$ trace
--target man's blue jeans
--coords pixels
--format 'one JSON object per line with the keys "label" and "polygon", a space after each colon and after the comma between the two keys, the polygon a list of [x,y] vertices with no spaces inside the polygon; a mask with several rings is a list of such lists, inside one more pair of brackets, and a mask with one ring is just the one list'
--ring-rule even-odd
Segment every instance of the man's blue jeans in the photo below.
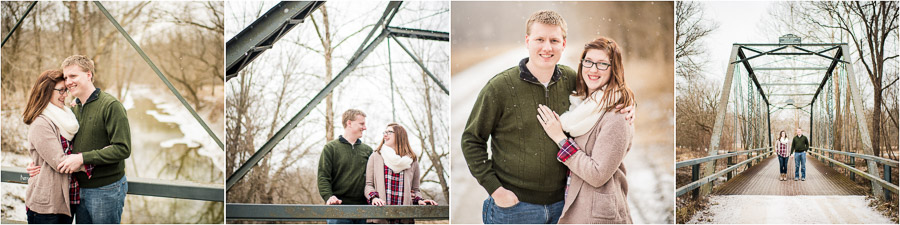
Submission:
{"label": "man's blue jeans", "polygon": [[802,178],[805,179],[806,175],[805,171],[806,165],[806,153],[804,152],[796,152],[795,154],[794,152],[795,162],[795,179],[796,179],[801,176],[800,175],[802,172]]}
{"label": "man's blue jeans", "polygon": [[111,224],[117,224],[121,223],[121,217],[123,210],[126,194],[128,188],[126,176],[123,176],[120,180],[108,185],[95,188],[81,188],[81,195],[82,199],[80,205],[76,211],[75,219],[76,223]]}
{"label": "man's blue jeans", "polygon": [[508,208],[503,208],[496,205],[493,199],[490,197],[484,201],[483,208],[483,222],[486,224],[556,224],[562,212],[564,205],[564,201],[561,201],[547,205],[541,205],[524,202],[520,202]]}

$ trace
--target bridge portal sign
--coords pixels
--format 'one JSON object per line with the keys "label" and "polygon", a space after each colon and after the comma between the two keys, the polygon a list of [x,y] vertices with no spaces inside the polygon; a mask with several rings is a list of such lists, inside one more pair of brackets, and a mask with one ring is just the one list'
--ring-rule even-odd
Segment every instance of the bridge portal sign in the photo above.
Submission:
{"label": "bridge portal sign", "polygon": [[799,44],[801,43],[801,39],[800,37],[793,34],[786,34],[786,35],[779,37],[779,44]]}

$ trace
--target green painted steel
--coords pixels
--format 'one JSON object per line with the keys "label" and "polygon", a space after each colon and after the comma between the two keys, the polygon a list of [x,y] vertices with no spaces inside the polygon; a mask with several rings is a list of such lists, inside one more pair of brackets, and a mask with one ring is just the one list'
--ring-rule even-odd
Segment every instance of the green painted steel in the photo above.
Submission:
{"label": "green painted steel", "polygon": [[6,43],[11,36],[17,29],[21,24],[33,8],[36,5],[37,1],[33,1],[28,7],[24,14],[23,15],[17,22],[7,35],[4,38],[0,46],[1,48]]}
{"label": "green painted steel", "polygon": [[[224,190],[221,184],[205,184],[182,181],[175,181],[154,179],[130,177],[128,179],[128,194],[169,198],[209,201],[224,202]],[[24,168],[3,166],[0,175],[0,179],[5,183],[27,184],[29,177]]]}
{"label": "green painted steel", "polygon": [[327,219],[401,219],[405,218],[420,219],[449,219],[449,206],[421,206],[417,205],[389,206],[355,205],[302,205],[280,204],[254,204],[228,203],[226,206],[226,220],[235,220],[272,221],[319,221]]}
{"label": "green painted steel", "polygon": [[404,45],[394,36],[394,33],[391,33],[392,36],[394,41],[409,55],[426,74],[438,85],[445,94],[449,95],[449,91],[437,77],[431,72],[427,69],[421,60],[417,57]]}

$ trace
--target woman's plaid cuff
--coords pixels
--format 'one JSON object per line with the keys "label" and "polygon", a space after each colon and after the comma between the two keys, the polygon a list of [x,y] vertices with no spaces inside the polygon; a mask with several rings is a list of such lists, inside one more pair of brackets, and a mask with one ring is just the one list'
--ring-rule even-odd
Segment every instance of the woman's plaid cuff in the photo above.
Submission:
{"label": "woman's plaid cuff", "polygon": [[379,197],[377,192],[370,192],[368,195],[367,201],[370,205],[374,199],[374,198],[378,198]]}
{"label": "woman's plaid cuff", "polygon": [[579,151],[579,149],[577,145],[574,141],[574,139],[568,138],[562,146],[557,155],[557,157],[560,162],[564,162],[578,151]]}

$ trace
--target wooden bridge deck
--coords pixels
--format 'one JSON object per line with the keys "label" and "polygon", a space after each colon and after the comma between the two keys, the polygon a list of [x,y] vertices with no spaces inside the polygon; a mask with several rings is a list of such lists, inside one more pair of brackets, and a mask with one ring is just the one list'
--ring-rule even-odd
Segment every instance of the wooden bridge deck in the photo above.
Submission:
{"label": "wooden bridge deck", "polygon": [[[722,195],[780,195],[784,196],[807,195],[866,195],[867,191],[865,188],[851,181],[848,177],[807,155],[806,170],[806,181],[793,181],[793,179],[786,181],[779,181],[779,171],[777,157],[773,155],[747,170],[737,175],[732,179],[717,187],[713,194]],[[788,174],[792,179],[794,172],[794,160],[790,157],[788,165]]]}

